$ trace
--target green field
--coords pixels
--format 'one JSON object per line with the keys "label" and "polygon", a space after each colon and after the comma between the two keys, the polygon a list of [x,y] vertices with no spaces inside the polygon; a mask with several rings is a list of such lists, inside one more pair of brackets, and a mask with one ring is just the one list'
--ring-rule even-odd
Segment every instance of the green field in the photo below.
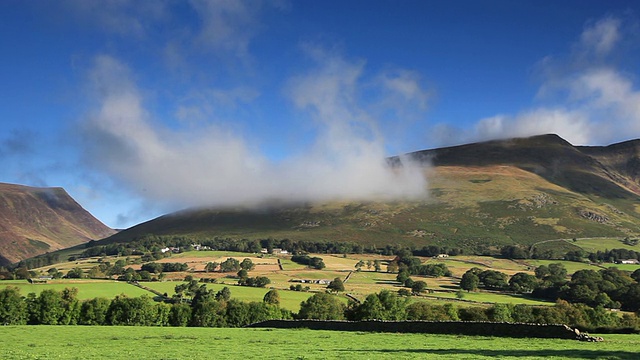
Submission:
{"label": "green field", "polygon": [[524,339],[446,335],[347,332],[308,330],[199,328],[53,326],[0,326],[0,358],[7,360],[28,359],[201,359],[221,357],[228,359],[262,359],[267,358],[300,359],[464,359],[636,359],[640,358],[640,335],[605,335],[605,341],[600,343],[586,343],[572,340],[536,339]]}
{"label": "green field", "polygon": [[624,249],[636,251],[640,251],[640,244],[635,246],[627,245],[622,242],[620,238],[591,238],[587,239],[577,239],[577,241],[571,243],[589,252],[603,251],[615,249]]}
{"label": "green field", "polygon": [[95,298],[96,297],[113,298],[118,295],[124,294],[131,297],[135,297],[144,295],[153,296],[153,294],[147,291],[130,284],[122,282],[107,280],[58,280],[43,284],[31,284],[24,280],[5,280],[0,282],[0,288],[4,288],[8,286],[18,287],[22,295],[25,296],[30,293],[34,293],[38,294],[45,289],[51,289],[59,291],[68,288],[78,288],[78,299],[82,300]]}

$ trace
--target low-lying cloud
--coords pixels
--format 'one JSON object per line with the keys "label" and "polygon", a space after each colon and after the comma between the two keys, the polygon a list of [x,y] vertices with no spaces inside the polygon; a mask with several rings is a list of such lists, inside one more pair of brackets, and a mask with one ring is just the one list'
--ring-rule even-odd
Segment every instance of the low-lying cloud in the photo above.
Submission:
{"label": "low-lying cloud", "polygon": [[[128,67],[113,57],[99,56],[89,77],[96,95],[96,108],[82,121],[82,135],[87,163],[118,179],[143,197],[171,206],[256,206],[272,200],[294,202],[346,199],[363,200],[377,199],[420,198],[425,196],[426,184],[422,169],[408,162],[402,168],[390,169],[386,163],[384,141],[378,129],[376,120],[362,103],[358,91],[365,65],[360,62],[349,62],[336,55],[331,55],[318,50],[315,68],[292,78],[287,84],[285,92],[299,113],[301,121],[312,120],[316,135],[305,151],[276,162],[264,154],[233,127],[214,120],[173,129],[164,125],[145,106],[142,92],[133,80],[133,75]],[[424,95],[416,88],[409,86],[410,80],[404,72],[393,87],[380,91],[390,97],[416,98],[424,103]],[[177,112],[185,118],[189,112]],[[392,85],[394,79],[387,78]],[[196,112],[201,116],[207,112]]]}

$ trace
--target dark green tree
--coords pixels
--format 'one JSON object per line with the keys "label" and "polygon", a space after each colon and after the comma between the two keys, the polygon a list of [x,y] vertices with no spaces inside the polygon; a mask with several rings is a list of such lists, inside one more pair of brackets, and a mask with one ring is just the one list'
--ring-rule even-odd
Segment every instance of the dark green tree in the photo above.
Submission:
{"label": "dark green tree", "polygon": [[234,258],[228,258],[220,264],[220,271],[223,272],[236,272],[240,270],[241,268],[240,264],[238,260]]}
{"label": "dark green tree", "polygon": [[0,290],[0,325],[23,325],[27,323],[28,315],[26,302],[22,298],[20,294],[19,288],[10,286]]}
{"label": "dark green tree", "polygon": [[463,275],[461,279],[460,284],[461,289],[468,291],[473,291],[477,290],[478,287],[480,282],[479,277],[475,273],[471,271],[467,271]]}
{"label": "dark green tree", "polygon": [[327,287],[327,289],[328,289],[335,292],[341,292],[345,290],[344,284],[341,278],[337,277],[329,283]]}
{"label": "dark green tree", "polygon": [[411,287],[413,295],[414,294],[419,294],[427,290],[427,286],[426,282],[422,281],[415,281]]}
{"label": "dark green tree", "polygon": [[107,325],[107,314],[111,301],[111,300],[104,298],[94,298],[89,300],[82,302],[80,310],[80,315],[79,319],[78,324],[83,325]]}
{"label": "dark green tree", "polygon": [[538,282],[536,277],[526,273],[520,272],[515,274],[510,278],[509,283],[509,288],[513,291],[519,293],[530,293],[538,286]]}
{"label": "dark green tree", "polygon": [[344,319],[345,305],[335,296],[328,293],[316,293],[301,303],[300,310],[297,317],[301,319],[335,320],[340,320]]}
{"label": "dark green tree", "polygon": [[247,258],[245,258],[240,264],[241,269],[248,271],[254,270],[255,266],[251,259]]}
{"label": "dark green tree", "polygon": [[280,303],[280,296],[277,290],[276,289],[272,289],[267,292],[263,298],[263,302],[267,304],[275,305],[279,305]]}
{"label": "dark green tree", "polygon": [[188,325],[191,317],[191,308],[188,304],[184,303],[178,303],[172,305],[168,316],[168,322],[170,326],[183,327]]}

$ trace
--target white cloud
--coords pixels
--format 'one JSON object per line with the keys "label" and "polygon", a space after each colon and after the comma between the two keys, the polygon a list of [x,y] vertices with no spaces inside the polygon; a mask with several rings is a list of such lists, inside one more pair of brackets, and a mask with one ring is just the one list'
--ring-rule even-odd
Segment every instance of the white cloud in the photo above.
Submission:
{"label": "white cloud", "polygon": [[[164,127],[145,109],[143,96],[133,80],[129,69],[113,57],[97,57],[91,77],[97,96],[98,107],[87,118],[83,126],[87,162],[121,181],[144,197],[169,206],[222,206],[255,205],[273,199],[288,201],[300,201],[338,199],[368,199],[424,196],[425,187],[424,177],[420,170],[408,164],[405,168],[392,170],[385,163],[384,145],[375,128],[375,121],[358,105],[357,94],[358,82],[363,68],[361,63],[350,63],[338,57],[328,57],[313,71],[294,78],[290,84],[292,100],[305,113],[310,112],[317,121],[318,136],[310,150],[277,164],[270,161],[239,134],[211,121],[179,130]],[[227,95],[234,100],[244,92],[232,93]]]}
{"label": "white cloud", "polygon": [[[457,142],[528,136],[540,134],[555,133],[574,144],[606,144],[640,137],[640,94],[633,78],[611,64],[610,58],[615,56],[620,44],[624,41],[622,34],[629,32],[622,20],[614,17],[607,17],[586,26],[569,58],[563,61],[550,56],[544,58],[539,64],[540,69],[544,76],[538,94],[539,100],[542,104],[514,115],[503,114],[479,120],[471,131],[461,131],[462,136],[456,138]],[[454,131],[446,126],[439,126],[434,136],[439,136],[440,142],[449,142]],[[547,100],[549,105],[544,104]]]}
{"label": "white cloud", "polygon": [[581,50],[599,56],[605,56],[611,52],[620,40],[620,26],[622,25],[622,21],[618,18],[612,17],[606,17],[594,23],[588,25],[584,30],[580,37],[580,42],[579,42]]}

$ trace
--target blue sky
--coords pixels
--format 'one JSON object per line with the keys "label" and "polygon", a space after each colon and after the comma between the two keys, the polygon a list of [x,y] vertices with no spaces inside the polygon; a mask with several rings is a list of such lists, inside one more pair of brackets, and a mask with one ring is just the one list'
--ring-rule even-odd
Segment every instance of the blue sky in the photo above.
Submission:
{"label": "blue sky", "polygon": [[0,2],[0,115],[0,181],[35,186],[62,186],[87,209],[111,227],[126,227],[168,212],[192,206],[256,205],[273,200],[309,201],[339,198],[422,197],[429,181],[409,165],[402,173],[389,173],[381,159],[387,156],[436,147],[490,139],[556,133],[575,144],[601,145],[640,137],[639,46],[639,4],[635,1],[131,1],[62,0],[29,2],[9,0]]}

